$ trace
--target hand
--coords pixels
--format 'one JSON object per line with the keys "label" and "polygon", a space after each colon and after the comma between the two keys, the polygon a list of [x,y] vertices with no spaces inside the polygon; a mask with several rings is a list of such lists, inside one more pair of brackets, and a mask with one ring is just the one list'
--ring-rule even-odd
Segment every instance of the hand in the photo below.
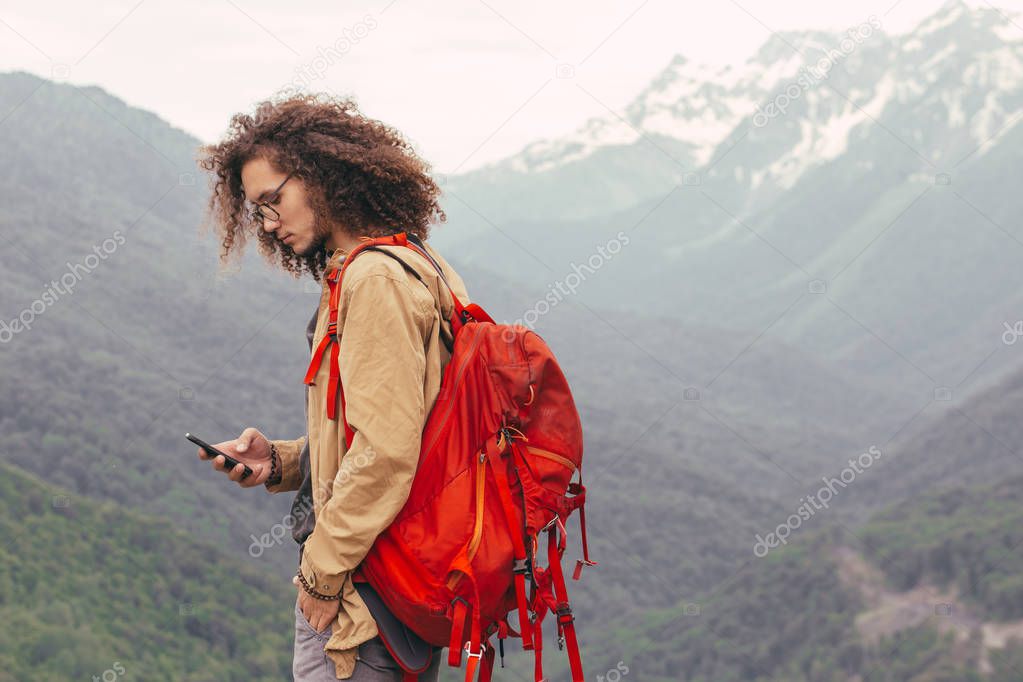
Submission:
{"label": "hand", "polygon": [[[235,481],[240,487],[249,488],[264,484],[271,471],[271,454],[269,442],[264,435],[255,428],[249,427],[236,439],[213,444],[215,448],[237,459],[241,463],[232,469],[226,467],[225,459],[220,456],[211,458],[203,448],[198,448],[198,457],[203,460],[212,460],[214,470],[225,472],[230,480]],[[248,465],[254,472],[243,480],[244,465]]]}
{"label": "hand", "polygon": [[299,608],[313,629],[321,633],[335,620],[339,612],[340,600],[322,600],[311,596],[302,588],[297,576],[293,576],[292,582],[298,589]]}

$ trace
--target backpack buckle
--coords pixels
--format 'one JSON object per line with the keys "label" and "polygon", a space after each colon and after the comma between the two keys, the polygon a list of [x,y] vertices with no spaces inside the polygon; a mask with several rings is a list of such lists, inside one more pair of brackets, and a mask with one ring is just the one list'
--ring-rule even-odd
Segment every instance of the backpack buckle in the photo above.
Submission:
{"label": "backpack buckle", "polygon": [[565,645],[565,640],[564,629],[569,626],[574,622],[574,618],[571,608],[567,602],[559,602],[555,610],[557,617],[556,621],[558,625],[558,632],[557,645],[559,650],[563,650]]}
{"label": "backpack buckle", "polygon": [[463,648],[465,653],[468,658],[473,658],[482,659],[483,656],[486,649],[486,644],[483,642],[480,643],[480,650],[477,652],[472,652],[470,649],[471,642],[467,641]]}
{"label": "backpack buckle", "polygon": [[513,562],[513,566],[512,570],[513,574],[531,574],[531,567],[529,557],[522,559],[515,559]]}

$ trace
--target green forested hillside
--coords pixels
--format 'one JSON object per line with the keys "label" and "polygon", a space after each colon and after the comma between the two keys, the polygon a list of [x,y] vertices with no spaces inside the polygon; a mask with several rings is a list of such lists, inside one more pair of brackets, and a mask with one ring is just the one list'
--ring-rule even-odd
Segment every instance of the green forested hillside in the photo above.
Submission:
{"label": "green forested hillside", "polygon": [[[0,564],[0,616],[11,636],[0,641],[0,680],[75,679],[123,665],[127,680],[201,680],[284,679],[290,658],[288,601],[293,591],[229,560],[165,522],[145,519],[110,504],[97,504],[49,486],[10,467],[0,465],[0,536],[7,538]],[[593,674],[624,660],[636,679],[705,681],[754,680],[844,682],[861,673],[876,681],[957,682],[982,679],[1009,682],[1023,664],[1023,650],[994,656],[995,672],[988,678],[951,659],[950,638],[929,627],[916,627],[884,640],[875,648],[862,647],[853,622],[865,605],[859,595],[840,580],[831,549],[849,536],[834,530],[769,556],[750,570],[743,570],[707,600],[681,608],[650,611],[641,619],[642,627],[618,627],[604,643],[587,651],[587,669]],[[928,576],[952,581],[983,573],[983,584],[1001,585],[1018,577],[1022,479],[987,489],[950,491],[881,514],[861,533],[896,588],[910,588]],[[1023,618],[1023,607],[1000,591],[976,600],[992,618]],[[557,650],[549,646],[548,661],[558,661]],[[583,620],[583,632],[601,624]],[[977,564],[971,558],[988,556],[992,562]]]}
{"label": "green forested hillside", "polygon": [[910,589],[925,581],[952,587],[967,600],[994,619],[1001,620],[1023,618],[1023,478],[1011,478],[992,487],[953,490],[899,505],[877,517],[861,531],[864,543],[874,560],[882,564],[893,585],[901,589]]}
{"label": "green forested hillside", "polygon": [[[0,431],[3,435],[0,459],[81,494],[165,517],[246,557],[249,533],[263,534],[286,513],[288,500],[237,489],[214,476],[182,435],[190,431],[214,443],[233,437],[247,426],[257,426],[273,438],[296,438],[302,434],[303,329],[317,302],[298,282],[271,272],[250,257],[242,276],[217,275],[216,243],[198,236],[205,182],[195,167],[193,153],[198,141],[152,114],[133,107],[99,89],[58,84],[23,73],[0,74],[0,141],[8,169],[0,194],[0,319],[5,325],[24,316],[30,328],[4,335],[0,351]],[[263,555],[260,560],[285,574],[297,562],[293,545]],[[55,281],[65,292],[43,301]]]}
{"label": "green forested hillside", "polygon": [[[620,659],[639,680],[699,682],[981,682],[1009,682],[1023,679],[1023,603],[1019,589],[1023,555],[1023,478],[1014,478],[990,487],[952,489],[897,506],[876,516],[857,536],[835,526],[767,554],[730,577],[701,602],[647,613],[639,620],[623,622],[605,643],[587,649],[587,667],[594,671],[611,670]],[[881,578],[876,585],[855,569],[861,555],[867,567]]]}
{"label": "green forested hillside", "polygon": [[849,501],[856,510],[852,517],[864,521],[871,511],[886,507],[894,502],[947,487],[952,483],[963,486],[984,485],[1023,474],[1023,457],[1019,446],[1023,441],[1023,421],[1019,416],[1019,405],[1023,403],[1023,372],[1017,371],[1006,376],[996,384],[977,392],[957,404],[935,402],[927,406],[917,419],[901,432],[893,445],[894,457],[878,462],[878,476],[866,477],[849,491]]}
{"label": "green forested hillside", "polygon": [[176,528],[170,521],[148,519],[110,503],[99,504],[50,485],[0,462],[0,622],[4,623],[0,640],[0,681],[23,682],[90,679],[112,669],[122,681],[213,682],[290,679],[294,587],[227,557],[215,547]]}

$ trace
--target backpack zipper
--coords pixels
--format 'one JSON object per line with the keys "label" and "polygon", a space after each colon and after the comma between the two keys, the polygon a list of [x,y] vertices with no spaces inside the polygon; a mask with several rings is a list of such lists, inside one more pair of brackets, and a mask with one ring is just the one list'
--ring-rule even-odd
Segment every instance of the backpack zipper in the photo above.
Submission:
{"label": "backpack zipper", "polygon": [[559,463],[573,471],[576,469],[576,465],[570,460],[562,455],[527,444],[525,444],[526,450],[536,455]]}
{"label": "backpack zipper", "polygon": [[[475,486],[475,518],[472,536],[467,547],[467,557],[470,562],[477,552],[482,537],[485,488],[486,452],[480,452],[476,461]],[[453,590],[461,577],[457,572],[447,582],[448,589]]]}
{"label": "backpack zipper", "polygon": [[482,452],[478,456],[476,471],[476,510],[475,523],[472,537],[469,544],[468,553],[468,557],[470,562],[475,555],[481,539],[483,527],[483,518],[485,491],[486,454]]}

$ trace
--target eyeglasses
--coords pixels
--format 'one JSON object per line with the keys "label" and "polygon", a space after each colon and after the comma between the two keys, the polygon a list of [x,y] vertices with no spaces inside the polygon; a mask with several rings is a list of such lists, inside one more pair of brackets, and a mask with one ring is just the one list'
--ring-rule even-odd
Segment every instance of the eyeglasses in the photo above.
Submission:
{"label": "eyeglasses", "polygon": [[279,199],[278,195],[280,191],[294,173],[289,173],[282,183],[274,190],[270,194],[268,199],[256,205],[251,214],[252,220],[262,224],[265,220],[276,221],[280,219],[280,214],[268,203]]}

